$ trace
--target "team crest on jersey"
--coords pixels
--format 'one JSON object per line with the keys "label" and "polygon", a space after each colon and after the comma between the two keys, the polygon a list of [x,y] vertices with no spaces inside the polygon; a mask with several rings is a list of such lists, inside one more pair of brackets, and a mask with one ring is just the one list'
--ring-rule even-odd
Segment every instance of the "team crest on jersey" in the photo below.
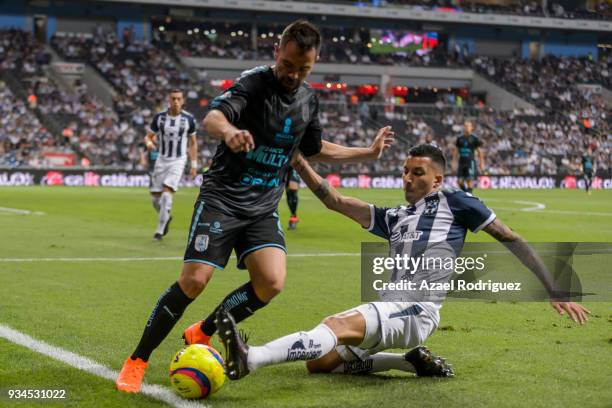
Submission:
{"label": "team crest on jersey", "polygon": [[209,240],[209,236],[207,235],[201,234],[203,235],[197,235],[195,239],[194,246],[195,250],[199,252],[203,252],[208,248]]}
{"label": "team crest on jersey", "polygon": [[425,206],[423,213],[424,216],[432,216],[436,214],[438,209],[439,201],[440,200],[436,198],[436,199],[428,201],[426,201]]}

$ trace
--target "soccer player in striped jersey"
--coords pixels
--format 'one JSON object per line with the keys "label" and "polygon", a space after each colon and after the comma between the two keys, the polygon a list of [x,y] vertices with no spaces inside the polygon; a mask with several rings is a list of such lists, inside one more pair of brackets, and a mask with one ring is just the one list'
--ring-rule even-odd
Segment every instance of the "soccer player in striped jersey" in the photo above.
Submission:
{"label": "soccer player in striped jersey", "polygon": [[168,109],[156,114],[152,121],[145,139],[145,145],[150,152],[157,149],[159,153],[153,171],[150,190],[153,206],[159,215],[156,230],[153,238],[160,242],[163,236],[167,234],[172,217],[173,194],[177,191],[184,171],[188,154],[191,162],[190,176],[195,177],[198,165],[197,158],[196,123],[194,117],[188,112],[183,110],[184,99],[182,91],[173,88],[168,95]]}
{"label": "soccer player in striped jersey", "polygon": [[[413,372],[420,376],[453,377],[453,371],[450,365],[421,346],[440,324],[439,311],[446,292],[416,294],[409,291],[387,291],[380,293],[381,301],[368,303],[329,317],[312,330],[296,332],[258,347],[248,346],[238,333],[233,317],[226,309],[218,309],[217,320],[219,334],[228,352],[226,360],[228,378],[238,379],[263,366],[298,360],[308,360],[307,367],[311,372],[358,373],[384,371],[392,369]],[[538,256],[523,238],[506,226],[479,199],[463,191],[442,189],[446,161],[440,149],[425,143],[411,149],[404,164],[403,179],[405,197],[409,204],[390,208],[380,208],[355,198],[342,196],[314,171],[300,155],[292,164],[304,182],[327,207],[352,219],[372,233],[389,241],[390,258],[403,257],[456,258],[462,249],[467,231],[477,232],[483,230],[507,246],[510,251],[539,278],[548,292],[551,305],[560,314],[567,313],[572,320],[585,324],[589,311],[578,304],[560,300],[552,277]],[[408,279],[418,286],[423,283],[448,282],[454,269],[440,266],[436,268],[420,267],[413,271],[395,269],[390,279],[394,284]],[[382,352],[393,348],[412,349],[404,354]]]}

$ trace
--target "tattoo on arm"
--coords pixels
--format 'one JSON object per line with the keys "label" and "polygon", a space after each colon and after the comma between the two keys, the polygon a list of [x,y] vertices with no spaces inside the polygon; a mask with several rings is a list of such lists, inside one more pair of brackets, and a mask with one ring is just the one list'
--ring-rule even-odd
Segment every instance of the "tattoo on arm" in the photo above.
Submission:
{"label": "tattoo on arm", "polygon": [[323,179],[320,184],[318,188],[314,191],[314,194],[322,201],[324,201],[330,194],[332,189],[327,180]]}
{"label": "tattoo on arm", "polygon": [[502,243],[539,279],[549,294],[551,298],[558,298],[560,297],[551,274],[546,266],[535,250],[529,245],[527,241],[500,221],[496,219],[484,229],[485,231]]}
{"label": "tattoo on arm", "polygon": [[514,231],[497,219],[496,219],[485,228],[485,231],[495,238],[497,240],[501,242],[511,242],[521,238]]}

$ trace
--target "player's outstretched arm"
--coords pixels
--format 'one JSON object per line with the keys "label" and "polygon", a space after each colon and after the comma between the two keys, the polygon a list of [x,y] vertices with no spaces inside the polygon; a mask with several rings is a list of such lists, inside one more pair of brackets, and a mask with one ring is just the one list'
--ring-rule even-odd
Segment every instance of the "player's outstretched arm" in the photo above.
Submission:
{"label": "player's outstretched arm", "polygon": [[484,228],[486,232],[505,245],[531,272],[535,274],[542,283],[549,294],[551,306],[561,315],[567,313],[572,320],[581,324],[585,324],[588,320],[588,314],[591,312],[579,304],[572,302],[568,302],[559,300],[559,296],[551,275],[547,268],[539,256],[528,243],[525,239],[504,224],[499,219],[495,219],[494,221]]}
{"label": "player's outstretched arm", "polygon": [[299,152],[291,162],[292,167],[297,171],[310,190],[330,209],[338,212],[354,220],[362,226],[366,228],[370,226],[371,220],[371,216],[370,207],[368,203],[352,197],[346,197],[340,194],[324,179],[318,174],[312,168]]}
{"label": "player's outstretched arm", "polygon": [[242,130],[235,127],[226,117],[224,113],[217,109],[213,109],[208,112],[203,121],[203,126],[207,133],[218,140],[223,140],[228,147],[235,153],[242,152],[240,151],[248,152],[254,148],[254,141],[252,136],[248,130]]}
{"label": "player's outstretched arm", "polygon": [[362,148],[358,147],[347,147],[326,141],[322,141],[321,151],[313,156],[309,156],[309,160],[322,162],[339,164],[344,163],[355,163],[367,160],[376,160],[380,158],[384,150],[389,147],[395,142],[394,133],[390,126],[386,126],[379,130],[371,146]]}

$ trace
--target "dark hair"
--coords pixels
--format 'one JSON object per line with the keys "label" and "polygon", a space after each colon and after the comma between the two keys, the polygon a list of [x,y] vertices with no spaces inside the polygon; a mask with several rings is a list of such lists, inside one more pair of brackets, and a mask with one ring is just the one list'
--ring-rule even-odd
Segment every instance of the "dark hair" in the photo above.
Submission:
{"label": "dark hair", "polygon": [[433,162],[437,163],[442,169],[444,171],[446,167],[446,160],[442,151],[437,147],[430,144],[421,144],[414,147],[409,150],[409,156],[416,157],[426,157],[430,158]]}
{"label": "dark hair", "polygon": [[181,93],[182,95],[183,91],[177,88],[172,88],[168,93],[169,95],[173,93]]}
{"label": "dark hair", "polygon": [[302,52],[306,52],[314,48],[318,54],[321,44],[321,35],[318,28],[308,21],[301,19],[290,23],[283,31],[280,41],[280,46],[283,47],[291,41],[294,41]]}

